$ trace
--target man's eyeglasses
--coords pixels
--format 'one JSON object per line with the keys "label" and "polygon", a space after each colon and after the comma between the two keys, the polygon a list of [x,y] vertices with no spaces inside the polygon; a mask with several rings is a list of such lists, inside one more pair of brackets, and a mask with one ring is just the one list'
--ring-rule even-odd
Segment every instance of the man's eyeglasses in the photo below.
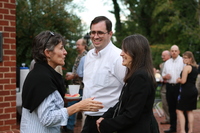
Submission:
{"label": "man's eyeglasses", "polygon": [[98,37],[103,37],[104,35],[105,34],[109,32],[97,31],[90,31],[89,33],[91,38],[92,37],[93,37],[97,34]]}
{"label": "man's eyeglasses", "polygon": [[52,36],[54,36],[54,33],[50,31],[49,33],[50,33],[44,45],[44,50],[46,47],[47,43],[51,37]]}

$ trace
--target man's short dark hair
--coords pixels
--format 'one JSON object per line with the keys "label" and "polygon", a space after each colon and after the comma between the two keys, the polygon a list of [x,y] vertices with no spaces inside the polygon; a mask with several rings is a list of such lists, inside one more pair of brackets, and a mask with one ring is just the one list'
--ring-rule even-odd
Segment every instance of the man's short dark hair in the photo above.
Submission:
{"label": "man's short dark hair", "polygon": [[99,17],[95,17],[92,21],[90,25],[90,30],[91,28],[91,26],[94,24],[98,23],[102,21],[105,21],[106,25],[106,28],[108,32],[112,31],[112,23],[107,17],[103,16],[97,16]]}

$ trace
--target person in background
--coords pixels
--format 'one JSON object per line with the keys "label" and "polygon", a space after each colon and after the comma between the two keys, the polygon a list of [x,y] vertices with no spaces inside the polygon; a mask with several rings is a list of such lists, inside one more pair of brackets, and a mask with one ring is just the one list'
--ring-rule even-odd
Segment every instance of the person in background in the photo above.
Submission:
{"label": "person in background", "polygon": [[86,99],[67,108],[64,107],[65,86],[61,75],[54,70],[58,65],[64,66],[65,62],[64,61],[67,54],[66,50],[64,48],[65,43],[64,39],[60,34],[49,31],[43,31],[34,38],[33,45],[33,57],[36,62],[33,69],[28,74],[26,78],[23,86],[22,99],[22,116],[20,126],[20,133],[60,133],[60,127],[66,125],[67,125],[67,121],[69,116],[77,112],[86,110],[91,111],[97,111],[104,107],[100,102],[96,101],[92,98]]}
{"label": "person in background", "polygon": [[170,50],[171,58],[166,61],[163,69],[162,74],[163,80],[167,82],[166,85],[166,97],[168,105],[170,117],[170,127],[169,129],[164,131],[166,133],[176,132],[177,126],[177,113],[176,115],[177,100],[179,92],[180,85],[181,84],[176,82],[177,78],[181,77],[180,76],[180,74],[183,69],[184,65],[182,57],[179,55],[180,53],[179,47],[177,45],[173,45]]}
{"label": "person in background", "polygon": [[83,99],[91,97],[95,97],[95,99],[102,102],[104,106],[104,108],[95,113],[89,111],[83,112],[86,116],[85,122],[81,133],[99,133],[96,124],[96,120],[99,119],[108,108],[113,106],[117,103],[122,87],[124,83],[123,80],[125,73],[125,67],[121,64],[122,58],[120,57],[121,49],[117,48],[111,41],[112,33],[113,35],[112,28],[112,23],[107,17],[103,16],[98,16],[93,19],[90,25],[90,38],[93,44],[94,48],[89,51],[85,58],[84,71],[83,81],[84,85],[83,94]]}
{"label": "person in background", "polygon": [[[85,56],[83,56],[80,61],[79,65],[77,69],[77,73],[80,78],[83,78],[84,74],[83,76],[84,68]],[[82,120],[81,127],[83,127],[85,119],[85,116],[83,112],[82,115]],[[89,50],[93,48],[93,46],[91,46],[90,45]],[[83,85],[84,87],[84,84]]]}
{"label": "person in background", "polygon": [[73,84],[81,85],[81,88],[79,89],[83,89],[82,82],[82,77],[79,77],[77,73],[77,69],[79,65],[81,58],[87,54],[87,46],[86,41],[82,38],[80,39],[76,42],[76,49],[78,53],[77,57],[76,57],[74,65],[73,64],[72,74],[70,74],[66,73],[66,80],[73,80]]}
{"label": "person in background", "polygon": [[[72,74],[68,74],[67,72],[66,76],[66,80],[73,80],[73,84],[78,85],[80,85],[80,89],[79,93],[82,97],[83,89],[82,77],[79,77],[77,73],[77,69],[80,63],[81,58],[87,54],[87,46],[86,42],[82,37],[81,39],[78,39],[77,43],[76,41],[76,47],[78,54],[75,60],[75,62],[73,66]],[[67,133],[72,133],[74,132],[74,128],[76,121],[76,114],[74,114],[70,116],[68,120],[68,123],[66,127],[64,127],[64,131],[65,129]],[[78,102],[79,101],[71,101],[70,103],[69,101],[67,106],[70,106]]]}
{"label": "person in background", "polygon": [[[77,73],[80,78],[83,78],[84,75],[83,74],[84,68],[85,56],[83,56],[80,61],[79,65],[77,69]],[[83,127],[85,119],[86,116],[85,116],[83,112],[82,113],[80,117],[82,118],[81,127]],[[83,85],[84,87],[84,84]]]}
{"label": "person in background", "polygon": [[196,82],[196,87],[198,91],[198,95],[197,100],[199,100],[200,94],[200,62],[198,65],[198,74]]}
{"label": "person in background", "polygon": [[29,70],[31,71],[34,67],[35,61],[33,58],[30,64]]}
{"label": "person in background", "polygon": [[85,56],[83,56],[80,61],[79,65],[77,69],[77,75],[82,78],[83,78],[84,64],[85,60]]}
{"label": "person in background", "polygon": [[198,74],[197,65],[193,55],[192,52],[188,51],[187,50],[184,54],[183,52],[183,61],[186,65],[183,69],[183,70],[181,74],[181,78],[178,78],[176,82],[181,84],[180,91],[178,99],[177,108],[176,112],[177,112],[178,119],[180,124],[180,133],[186,133],[185,128],[185,119],[184,110],[187,114],[188,120],[188,126],[189,128],[188,133],[193,133],[193,124],[194,118],[192,110],[195,110],[197,107],[197,97],[198,93],[197,89],[195,85],[196,79]]}
{"label": "person in background", "polygon": [[148,40],[143,36],[138,34],[134,34],[125,38],[122,43],[122,50],[121,55],[123,59],[122,63],[127,69],[126,74],[124,80],[125,84],[123,87],[119,100],[116,104],[103,114],[103,116],[97,120],[97,126],[100,133],[111,133],[115,132],[120,133],[155,133],[157,132],[152,132],[151,128],[153,113],[152,109],[153,107],[155,96],[156,81],[154,75],[152,59],[150,50],[150,46]]}
{"label": "person in background", "polygon": [[[166,82],[168,81],[164,80],[162,83],[161,89],[160,92],[161,94],[162,106],[165,117],[165,120],[160,122],[160,124],[170,124],[170,118],[169,114],[167,101],[166,98]],[[161,73],[160,71],[161,75],[164,67],[165,62],[169,59],[171,58],[170,51],[166,50],[165,49],[162,53],[162,56],[161,57],[163,61],[164,62],[160,64]]]}
{"label": "person in background", "polygon": [[162,81],[162,77],[159,71],[159,70],[154,67],[153,70],[155,79],[156,79],[157,84],[160,84]]}
{"label": "person in background", "polygon": [[[84,68],[85,56],[83,56],[80,60],[80,62],[77,69],[77,74],[79,77],[83,79]],[[90,45],[89,50],[93,48],[94,48],[93,45]]]}

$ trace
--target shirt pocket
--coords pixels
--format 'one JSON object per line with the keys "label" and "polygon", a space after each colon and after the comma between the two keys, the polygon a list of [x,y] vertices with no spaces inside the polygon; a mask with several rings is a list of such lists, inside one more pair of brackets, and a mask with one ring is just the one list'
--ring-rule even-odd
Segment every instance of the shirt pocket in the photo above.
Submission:
{"label": "shirt pocket", "polygon": [[108,86],[109,80],[109,74],[106,72],[100,72],[102,73],[97,73],[95,78],[94,79],[94,85],[99,86],[104,86],[102,87]]}

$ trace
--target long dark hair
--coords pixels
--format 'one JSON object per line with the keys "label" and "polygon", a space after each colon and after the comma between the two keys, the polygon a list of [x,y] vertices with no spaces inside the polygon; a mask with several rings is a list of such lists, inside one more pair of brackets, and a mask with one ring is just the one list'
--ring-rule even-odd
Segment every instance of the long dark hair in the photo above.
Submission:
{"label": "long dark hair", "polygon": [[151,53],[149,43],[147,39],[143,36],[139,34],[135,34],[127,37],[123,40],[122,46],[122,50],[130,56],[131,56],[132,60],[131,66],[129,70],[127,67],[127,72],[124,79],[124,82],[127,82],[130,77],[131,77],[133,73],[140,69],[142,69],[147,72],[150,78],[151,78],[155,85],[156,85],[156,83],[153,70],[153,66]]}

